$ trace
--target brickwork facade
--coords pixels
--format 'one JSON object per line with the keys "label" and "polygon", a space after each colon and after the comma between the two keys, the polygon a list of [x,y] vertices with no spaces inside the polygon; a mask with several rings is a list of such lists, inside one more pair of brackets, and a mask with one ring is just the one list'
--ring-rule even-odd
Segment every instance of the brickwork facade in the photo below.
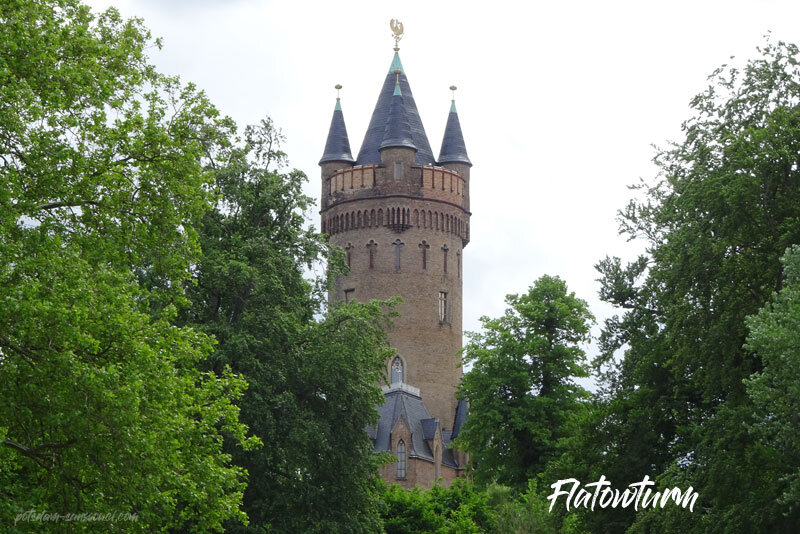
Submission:
{"label": "brickwork facade", "polygon": [[353,160],[338,98],[325,149],[321,162],[321,228],[331,242],[345,250],[349,272],[335,280],[329,296],[330,301],[384,299],[400,295],[403,301],[388,337],[400,360],[387,362],[386,403],[378,408],[382,416],[375,428],[368,429],[377,450],[390,452],[398,458],[380,471],[383,479],[408,487],[430,487],[439,479],[446,484],[462,474],[467,460],[465,455],[448,447],[458,433],[467,411],[466,403],[456,401],[456,393],[462,374],[460,351],[462,347],[462,284],[464,265],[464,248],[470,240],[470,164],[453,102],[450,110],[439,160],[435,162],[396,49],[395,55],[385,80],[357,160]]}
{"label": "brickwork facade", "polygon": [[469,168],[463,165],[462,175],[452,169],[413,165],[413,149],[391,148],[382,151],[383,164],[359,168],[330,168],[328,177],[323,174],[323,231],[329,234],[331,242],[346,250],[350,273],[336,280],[330,300],[355,299],[361,301],[401,296],[403,301],[398,310],[401,314],[389,334],[390,341],[404,362],[404,381],[419,388],[423,399],[432,416],[439,419],[445,430],[449,430],[454,420],[456,401],[455,393],[461,378],[463,248],[468,243],[470,214],[468,210]]}

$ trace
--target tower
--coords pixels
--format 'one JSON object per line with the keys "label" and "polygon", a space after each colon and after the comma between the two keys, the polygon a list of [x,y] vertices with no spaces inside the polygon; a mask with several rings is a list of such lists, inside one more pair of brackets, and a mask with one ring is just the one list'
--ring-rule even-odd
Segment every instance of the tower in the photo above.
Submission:
{"label": "tower", "polygon": [[[450,481],[462,471],[465,457],[447,447],[456,436],[466,415],[466,404],[458,402],[455,395],[461,377],[463,248],[469,243],[470,220],[469,201],[470,164],[453,98],[438,160],[434,158],[396,45],[394,55],[357,158],[352,157],[341,105],[338,95],[323,156],[320,161],[322,179],[321,226],[331,242],[345,249],[349,273],[335,280],[329,299],[366,301],[401,295],[400,315],[388,335],[398,357],[387,363],[388,384],[384,385],[385,404],[379,407],[380,422],[369,431],[377,450],[389,450],[398,458],[381,475],[390,482],[398,481],[405,486],[431,486],[438,477]],[[399,36],[393,20],[397,44]]]}

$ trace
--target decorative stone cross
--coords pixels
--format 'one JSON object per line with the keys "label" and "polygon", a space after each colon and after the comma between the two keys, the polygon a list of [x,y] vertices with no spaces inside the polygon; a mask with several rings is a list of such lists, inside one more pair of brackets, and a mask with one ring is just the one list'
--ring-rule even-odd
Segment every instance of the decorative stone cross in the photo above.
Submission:
{"label": "decorative stone cross", "polygon": [[351,267],[351,249],[355,248],[354,247],[349,241],[345,247],[344,246],[346,253],[346,260],[348,267]]}
{"label": "decorative stone cross", "polygon": [[427,251],[430,247],[430,245],[425,241],[427,240],[423,240],[419,245],[419,246],[422,251],[422,268],[425,269],[427,268]]}
{"label": "decorative stone cross", "polygon": [[374,240],[370,240],[366,246],[369,252],[369,269],[374,269],[374,255],[378,245]]}

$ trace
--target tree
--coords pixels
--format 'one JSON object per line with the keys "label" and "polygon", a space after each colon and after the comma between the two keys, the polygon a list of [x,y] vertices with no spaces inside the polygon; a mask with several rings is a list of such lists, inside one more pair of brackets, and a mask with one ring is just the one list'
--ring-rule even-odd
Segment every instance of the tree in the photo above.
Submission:
{"label": "tree", "polygon": [[[175,310],[185,301],[181,289],[198,250],[196,227],[209,205],[208,175],[203,168],[204,152],[226,143],[231,127],[199,91],[158,73],[147,63],[146,50],[154,44],[140,20],[123,21],[113,8],[98,16],[76,0],[22,1],[0,5],[0,344],[0,523],[12,525],[17,514],[31,510],[59,513],[130,513],[138,517],[123,528],[144,531],[181,527],[198,531],[218,530],[225,519],[246,520],[240,508],[245,474],[221,451],[222,431],[241,446],[251,446],[232,400],[240,396],[246,384],[225,369],[217,375],[196,369],[212,350],[212,339],[191,329],[174,327]],[[40,523],[37,528],[63,530],[60,523]],[[110,525],[97,523],[77,526],[107,530]]]}
{"label": "tree", "polygon": [[324,236],[304,227],[303,213],[313,205],[313,200],[301,193],[305,176],[299,170],[285,172],[286,156],[279,150],[283,137],[268,119],[244,131],[244,141],[216,154],[211,162],[219,202],[205,217],[200,235],[203,254],[195,266],[193,282],[186,288],[193,304],[181,315],[183,321],[219,340],[208,369],[219,373],[228,366],[250,383],[240,403],[242,419],[265,444],[258,450],[242,451],[232,443],[226,449],[251,476],[243,503],[252,523],[246,532],[379,532],[377,481],[379,459],[364,428],[377,422],[377,405],[384,401],[378,383],[383,379],[385,362],[391,353],[385,333],[390,313],[382,303],[355,303],[325,309],[324,280],[308,281],[303,273],[317,261],[328,260],[332,274],[344,267],[340,255],[328,247]]}
{"label": "tree", "polygon": [[[770,42],[760,49],[762,57],[748,62],[744,69],[725,66],[712,73],[710,87],[691,102],[696,115],[684,123],[685,140],[657,153],[656,162],[662,170],[656,181],[639,185],[642,196],[621,213],[621,231],[631,238],[644,238],[648,244],[647,254],[625,267],[616,258],[607,258],[597,266],[602,275],[601,298],[626,310],[606,323],[602,336],[603,356],[595,363],[606,366],[604,390],[606,404],[604,464],[639,481],[644,474],[658,475],[665,485],[692,485],[701,495],[704,513],[688,518],[682,511],[641,513],[635,528],[705,532],[750,531],[792,531],[798,521],[778,499],[785,460],[758,442],[746,429],[755,423],[744,380],[762,369],[761,357],[746,346],[747,316],[756,313],[785,282],[779,259],[789,245],[800,242],[800,76],[797,46]],[[607,517],[597,513],[591,517],[597,530],[602,530]],[[633,463],[642,471],[635,474],[627,468]],[[585,447],[594,447],[597,441],[586,441]],[[634,480],[619,480],[614,483],[624,485]]]}
{"label": "tree", "polygon": [[484,483],[494,481],[523,491],[528,485],[528,480],[542,472],[554,453],[557,440],[562,436],[565,423],[580,401],[587,393],[573,381],[573,377],[584,377],[588,375],[580,343],[588,340],[590,323],[594,320],[585,302],[568,293],[566,283],[557,277],[543,276],[523,295],[506,296],[507,310],[499,319],[481,318],[484,332],[472,334],[464,350],[464,360],[474,366],[464,377],[459,392],[460,397],[470,402],[470,414],[457,441],[458,446],[471,454],[476,480]]}
{"label": "tree", "polygon": [[546,493],[538,489],[535,481],[531,481],[524,491],[515,497],[515,492],[510,487],[492,484],[483,489],[467,479],[458,478],[448,487],[437,485],[428,490],[413,489],[409,491],[396,484],[388,487],[382,484],[382,515],[384,531],[388,534],[467,534],[486,533],[509,534],[547,534],[559,532],[573,533],[577,531],[571,521],[562,522],[560,518],[548,512],[549,504]]}
{"label": "tree", "polygon": [[782,504],[786,505],[790,515],[797,516],[800,499],[800,434],[798,427],[800,408],[800,247],[796,245],[788,250],[782,259],[784,278],[784,286],[757,314],[748,319],[749,334],[746,347],[760,356],[764,369],[746,381],[747,391],[753,402],[757,414],[752,429],[759,441],[774,450],[783,460],[780,481],[782,488],[779,498]]}

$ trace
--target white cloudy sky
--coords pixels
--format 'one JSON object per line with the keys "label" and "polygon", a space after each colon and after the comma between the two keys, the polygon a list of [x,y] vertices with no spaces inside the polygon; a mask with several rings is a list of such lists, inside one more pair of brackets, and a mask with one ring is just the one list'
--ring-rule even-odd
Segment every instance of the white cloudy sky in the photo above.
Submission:
{"label": "white cloudy sky", "polygon": [[[438,154],[449,105],[449,85],[458,85],[457,106],[471,161],[472,239],[464,254],[464,330],[478,330],[480,315],[501,315],[506,293],[522,292],[541,274],[560,274],[601,320],[614,311],[598,301],[595,263],[607,254],[631,258],[642,248],[617,236],[616,212],[631,197],[626,185],[655,175],[652,145],[680,139],[680,123],[689,116],[688,100],[706,86],[706,76],[725,62],[753,57],[768,30],[774,38],[800,43],[800,2],[775,0],[504,2],[429,1],[289,2],[246,0],[90,0],[96,9],[115,4],[125,16],[141,16],[155,36],[163,37],[164,49],[151,57],[160,70],[199,84],[221,110],[243,125],[270,115],[289,138],[285,148],[292,165],[309,175],[308,193],[319,198],[319,166],[335,98],[334,84],[342,83],[342,103],[353,154],[357,153],[393,53],[389,19],[398,17],[406,26],[400,54],[434,153]],[[318,214],[310,214],[318,228]]]}

